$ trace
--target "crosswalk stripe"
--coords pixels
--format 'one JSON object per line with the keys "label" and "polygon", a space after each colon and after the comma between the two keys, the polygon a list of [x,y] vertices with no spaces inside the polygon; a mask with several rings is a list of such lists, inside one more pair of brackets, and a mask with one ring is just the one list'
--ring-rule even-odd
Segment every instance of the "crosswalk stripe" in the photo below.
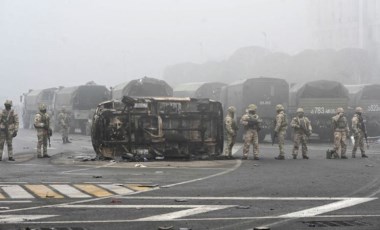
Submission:
{"label": "crosswalk stripe", "polygon": [[121,185],[111,184],[98,184],[98,186],[100,186],[117,194],[122,195],[128,194],[134,192],[133,190],[127,188],[122,185],[120,186]]}
{"label": "crosswalk stripe", "polygon": [[74,184],[75,187],[87,193],[97,197],[102,197],[115,195],[101,188],[91,184]]}
{"label": "crosswalk stripe", "polygon": [[142,186],[139,184],[127,184],[126,186],[131,189],[137,191],[147,191],[152,189],[150,187],[146,187]]}
{"label": "crosswalk stripe", "polygon": [[64,184],[57,184],[55,185],[49,185],[59,192],[64,195],[71,198],[87,198],[92,197],[82,192],[75,188],[70,185]]}
{"label": "crosswalk stripe", "polygon": [[33,196],[29,193],[23,188],[19,185],[5,185],[0,187],[2,188],[2,189],[10,198],[15,199],[27,199],[36,198]]}
{"label": "crosswalk stripe", "polygon": [[24,186],[39,197],[44,198],[64,198],[62,195],[57,193],[48,187],[44,185],[26,185]]}

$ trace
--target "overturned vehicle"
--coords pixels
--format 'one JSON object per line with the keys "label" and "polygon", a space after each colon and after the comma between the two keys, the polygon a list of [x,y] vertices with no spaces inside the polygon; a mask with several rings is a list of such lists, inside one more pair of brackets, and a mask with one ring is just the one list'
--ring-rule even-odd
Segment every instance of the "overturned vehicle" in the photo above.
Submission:
{"label": "overturned vehicle", "polygon": [[125,96],[120,100],[113,100],[104,102],[98,105],[92,123],[92,141],[93,147],[99,159],[123,159],[133,161],[137,161],[145,159],[181,158],[190,159],[208,159],[217,157],[222,153],[223,147],[223,112],[221,103],[207,99],[182,98],[170,97],[145,97],[134,98]]}

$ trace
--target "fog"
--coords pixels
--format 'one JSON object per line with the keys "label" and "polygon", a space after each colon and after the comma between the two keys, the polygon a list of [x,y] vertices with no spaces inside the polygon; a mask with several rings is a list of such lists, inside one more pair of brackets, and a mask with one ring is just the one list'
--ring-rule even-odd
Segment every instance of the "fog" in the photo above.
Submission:
{"label": "fog", "polygon": [[148,0],[130,1],[70,0],[62,1],[40,0],[0,0],[0,76],[2,80],[0,91],[1,100],[7,97],[15,99],[29,89],[38,89],[59,86],[70,86],[83,84],[89,81],[110,86],[144,76],[160,78],[166,66],[182,62],[190,62],[201,63],[207,61],[216,61],[225,59],[236,50],[242,47],[255,45],[278,51],[294,53],[308,47],[307,7],[302,0],[224,0],[214,1],[192,0]]}

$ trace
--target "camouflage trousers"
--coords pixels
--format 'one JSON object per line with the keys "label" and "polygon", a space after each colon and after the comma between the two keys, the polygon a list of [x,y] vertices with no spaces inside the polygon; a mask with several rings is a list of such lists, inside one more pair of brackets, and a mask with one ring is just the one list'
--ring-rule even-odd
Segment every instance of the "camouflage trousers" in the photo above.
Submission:
{"label": "camouflage trousers", "polygon": [[291,155],[296,156],[298,155],[299,146],[302,145],[302,156],[307,156],[307,150],[308,152],[307,143],[308,138],[306,134],[302,133],[299,133],[295,132],[294,135],[294,139],[293,154]]}
{"label": "camouflage trousers", "polygon": [[227,144],[225,148],[225,156],[232,156],[232,149],[235,143],[236,137],[236,135],[233,135],[227,134]]}
{"label": "camouflage trousers", "polygon": [[354,140],[355,140],[354,146],[352,151],[352,155],[355,155],[358,147],[359,147],[362,154],[366,153],[365,152],[364,143],[364,136],[363,132],[359,132],[358,134],[354,136]]}
{"label": "camouflage trousers", "polygon": [[0,160],[2,159],[3,151],[4,146],[5,142],[7,143],[8,155],[9,158],[13,157],[13,148],[12,144],[13,136],[13,132],[8,131],[0,131]]}
{"label": "camouflage trousers", "polygon": [[278,136],[278,142],[280,154],[278,155],[283,156],[285,155],[284,147],[284,144],[286,132],[285,130],[283,131],[279,131]]}
{"label": "camouflage trousers", "polygon": [[61,127],[61,130],[62,138],[68,138],[69,128],[67,127]]}
{"label": "camouflage trousers", "polygon": [[346,150],[347,146],[346,141],[346,132],[344,131],[335,131],[334,134],[334,151],[338,156],[338,152],[341,147],[341,156],[345,156],[346,154]]}
{"label": "camouflage trousers", "polygon": [[47,145],[48,135],[44,133],[41,133],[37,134],[38,141],[37,144],[37,154],[39,157],[43,157],[43,156],[47,155]]}
{"label": "camouflage trousers", "polygon": [[245,158],[249,157],[248,156],[249,150],[251,143],[253,146],[253,153],[254,157],[258,157],[259,151],[258,134],[257,130],[252,129],[248,129],[245,134],[244,137],[243,156]]}

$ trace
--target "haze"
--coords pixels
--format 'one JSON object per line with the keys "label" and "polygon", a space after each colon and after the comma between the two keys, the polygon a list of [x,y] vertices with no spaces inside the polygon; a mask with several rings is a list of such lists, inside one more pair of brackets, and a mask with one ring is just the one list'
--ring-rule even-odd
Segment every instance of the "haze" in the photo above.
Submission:
{"label": "haze", "polygon": [[15,99],[29,89],[38,89],[51,87],[80,85],[92,80],[99,84],[104,84],[108,87],[133,79],[145,76],[161,78],[163,69],[167,66],[181,62],[191,62],[200,63],[205,61],[225,59],[238,48],[255,45],[275,50],[293,53],[306,48],[308,44],[308,35],[306,19],[306,7],[303,0],[222,0],[214,1],[192,0],[185,1],[177,0],[108,1],[92,0],[58,1],[44,0],[35,1],[25,0],[0,0],[0,76],[2,80],[0,91],[1,98],[11,97]]}

